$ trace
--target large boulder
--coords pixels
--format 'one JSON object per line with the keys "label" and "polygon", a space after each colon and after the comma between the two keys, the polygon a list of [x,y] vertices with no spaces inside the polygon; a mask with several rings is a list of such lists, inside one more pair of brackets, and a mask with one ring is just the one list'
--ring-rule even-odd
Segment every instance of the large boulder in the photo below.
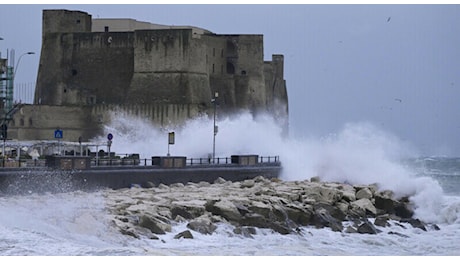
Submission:
{"label": "large boulder", "polygon": [[141,215],[139,219],[139,226],[142,227],[149,229],[152,233],[157,234],[165,234],[167,230],[167,232],[171,232],[171,228],[170,224],[162,222],[157,218],[147,215]]}
{"label": "large boulder", "polygon": [[268,218],[269,214],[272,210],[272,206],[269,204],[262,201],[258,201],[254,200],[255,201],[251,201],[251,203],[248,207],[248,209],[252,212],[259,214],[267,218]]}
{"label": "large boulder", "polygon": [[215,201],[208,201],[205,206],[205,207],[207,211],[212,213],[213,214],[218,215],[223,217],[229,221],[233,221],[238,222],[241,220],[242,216],[239,210],[232,201],[227,200],[225,199],[221,199],[223,200]]}
{"label": "large boulder", "polygon": [[185,230],[185,231],[179,233],[174,236],[174,239],[178,239],[182,238],[187,239],[192,239],[194,238],[192,234],[189,230]]}
{"label": "large boulder", "polygon": [[194,231],[198,232],[202,234],[208,235],[213,233],[217,228],[218,227],[211,222],[211,221],[204,219],[200,219],[198,220],[193,220],[187,224],[187,228],[188,228]]}
{"label": "large boulder", "polygon": [[359,200],[364,198],[369,199],[371,199],[373,196],[372,192],[369,188],[365,187],[367,188],[363,188],[356,192],[356,200]]}
{"label": "large boulder", "polygon": [[176,216],[180,215],[186,219],[191,219],[196,218],[204,214],[206,210],[205,206],[207,202],[206,200],[191,200],[185,201],[182,200],[178,201],[173,201],[171,204],[170,209],[173,220]]}
{"label": "large boulder", "polygon": [[238,235],[243,235],[244,237],[253,238],[252,234],[253,235],[255,235],[257,233],[255,228],[253,227],[237,227],[233,229],[233,232]]}
{"label": "large boulder", "polygon": [[308,203],[309,199],[313,199],[315,202],[319,203],[324,203],[332,205],[336,202],[342,199],[343,193],[337,189],[328,187],[320,184],[321,183],[312,183],[308,187],[304,189],[304,193],[301,198],[302,201]]}
{"label": "large boulder", "polygon": [[411,224],[412,227],[421,229],[425,231],[427,231],[426,226],[424,222],[418,219],[415,219],[409,218],[407,219],[401,219],[400,223],[401,222],[406,222],[410,224]]}
{"label": "large boulder", "polygon": [[329,227],[334,231],[342,232],[343,226],[342,221],[346,218],[341,211],[334,207],[324,203],[323,204],[319,204],[315,205],[314,214],[311,220],[313,225],[318,228]]}
{"label": "large boulder", "polygon": [[374,205],[370,200],[366,198],[361,198],[363,199],[360,199],[350,203],[350,205],[352,208],[356,207],[356,208],[364,210],[366,213],[366,215],[375,216],[376,216],[377,212],[377,210]]}
{"label": "large boulder", "polygon": [[388,215],[382,215],[377,217],[376,217],[374,221],[374,225],[384,227],[390,226],[389,221],[388,223],[389,217]]}
{"label": "large boulder", "polygon": [[282,209],[284,209],[286,213],[288,218],[299,225],[304,226],[308,226],[311,221],[312,216],[314,211],[313,206],[309,205],[305,205],[303,206],[299,205],[296,203],[292,203],[287,205]]}
{"label": "large boulder", "polygon": [[395,206],[395,215],[400,217],[403,218],[412,218],[414,214],[414,213],[408,201],[404,199],[403,199],[399,201],[398,202]]}
{"label": "large boulder", "polygon": [[354,187],[350,185],[344,184],[340,186],[339,185],[339,190],[341,190],[342,194],[342,199],[348,202],[351,202],[356,200],[356,191]]}
{"label": "large boulder", "polygon": [[393,199],[392,198],[392,193],[388,191],[383,191],[385,192],[378,192],[374,194],[375,206],[376,208],[381,210],[389,214],[394,214],[395,212],[395,205],[399,203]]}
{"label": "large boulder", "polygon": [[382,232],[376,228],[375,227],[373,224],[366,220],[360,226],[359,224],[358,230],[357,228],[358,233],[365,234],[376,234],[380,232]]}

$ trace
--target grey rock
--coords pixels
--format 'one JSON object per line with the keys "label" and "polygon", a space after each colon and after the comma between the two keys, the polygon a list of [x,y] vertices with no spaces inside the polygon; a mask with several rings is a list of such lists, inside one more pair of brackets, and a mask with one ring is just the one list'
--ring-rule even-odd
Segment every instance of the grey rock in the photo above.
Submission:
{"label": "grey rock", "polygon": [[310,178],[310,182],[314,182],[319,183],[320,181],[320,177],[319,176],[315,176]]}
{"label": "grey rock", "polygon": [[143,215],[140,217],[139,226],[149,229],[152,233],[157,234],[166,234],[166,232],[160,227],[155,219],[145,215]]}
{"label": "grey rock", "polygon": [[376,229],[374,225],[368,221],[367,220],[365,221],[360,226],[359,224],[358,230],[357,228],[358,233],[363,234],[376,234],[382,231]]}
{"label": "grey rock", "polygon": [[189,230],[188,230],[181,232],[175,235],[174,238],[174,239],[178,239],[182,238],[187,239],[192,239],[194,238],[192,234]]}
{"label": "grey rock", "polygon": [[424,222],[418,219],[408,218],[410,219],[401,219],[400,223],[401,222],[406,222],[410,224],[411,224],[412,227],[421,229],[425,231],[427,231],[426,227]]}
{"label": "grey rock", "polygon": [[388,223],[389,217],[387,216],[380,216],[376,217],[376,218],[374,222],[374,225],[384,227],[390,226],[389,221]]}
{"label": "grey rock", "polygon": [[193,221],[192,221],[187,224],[187,228],[188,228],[194,231],[198,232],[202,234],[209,235],[213,233],[217,228],[218,227],[209,221],[199,220],[195,220]]}
{"label": "grey rock", "polygon": [[405,238],[409,238],[409,236],[402,234],[398,232],[389,231],[388,234],[395,235]]}
{"label": "grey rock", "polygon": [[226,180],[221,177],[218,177],[214,182],[214,184],[222,184],[226,183]]}
{"label": "grey rock", "polygon": [[316,226],[318,228],[326,227],[330,227],[333,231],[341,232],[343,229],[342,221],[337,218],[331,215],[335,215],[334,210],[335,209],[329,208],[329,211],[327,207],[322,206],[315,209],[314,215],[312,219],[313,223],[312,224]]}
{"label": "grey rock", "polygon": [[373,195],[370,189],[368,188],[364,188],[360,189],[360,190],[356,192],[356,200],[363,199],[363,198],[370,199],[374,196]]}
{"label": "grey rock", "polygon": [[234,233],[239,235],[243,235],[244,237],[253,238],[253,234],[254,235],[257,233],[255,228],[253,227],[236,227],[233,231]]}

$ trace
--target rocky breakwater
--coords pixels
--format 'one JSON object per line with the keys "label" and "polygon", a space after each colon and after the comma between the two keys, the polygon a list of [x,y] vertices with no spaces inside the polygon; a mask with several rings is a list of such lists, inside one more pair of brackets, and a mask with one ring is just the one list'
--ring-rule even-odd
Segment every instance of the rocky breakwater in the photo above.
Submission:
{"label": "rocky breakwater", "polygon": [[[268,180],[262,177],[240,182],[232,182],[219,178],[212,184],[208,182],[165,185],[149,188],[136,188],[105,191],[113,225],[123,234],[138,238],[145,237],[153,239],[172,230],[172,226],[185,221],[187,229],[175,234],[175,238],[193,238],[193,233],[212,234],[218,227],[217,223],[226,223],[234,226],[233,233],[252,238],[258,228],[266,228],[282,234],[301,232],[301,227],[312,226],[319,228],[327,228],[339,232],[377,234],[380,227],[402,226],[406,223],[426,231],[438,229],[436,225],[427,224],[413,217],[413,206],[407,197],[395,198],[392,192],[387,190],[379,191],[377,185],[355,185],[320,182],[318,178],[302,181],[281,181],[277,179]],[[402,236],[405,235],[390,231],[390,233]]]}

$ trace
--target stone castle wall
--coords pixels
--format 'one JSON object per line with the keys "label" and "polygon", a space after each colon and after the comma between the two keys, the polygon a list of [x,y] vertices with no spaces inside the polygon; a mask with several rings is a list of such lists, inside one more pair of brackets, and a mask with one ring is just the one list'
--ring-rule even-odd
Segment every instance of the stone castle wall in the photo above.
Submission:
{"label": "stone castle wall", "polygon": [[[84,113],[85,115],[66,115],[72,118],[69,128],[81,133],[86,139],[97,135],[110,118],[106,116],[115,108],[136,111],[159,125],[176,124],[199,115],[211,113],[213,107],[211,101],[215,92],[219,92],[219,110],[223,113],[231,113],[249,109],[252,113],[281,111],[276,116],[287,118],[288,110],[286,85],[283,75],[283,55],[272,55],[272,61],[263,61],[263,35],[220,35],[195,27],[180,27],[153,25],[151,29],[143,22],[141,28],[128,31],[110,31],[116,21],[108,20],[106,26],[103,20],[97,22],[98,32],[93,31],[91,15],[80,11],[56,10],[43,10],[43,39],[33,108],[24,107],[23,111],[30,109],[31,114],[27,116],[34,122],[38,122],[32,127],[39,133],[38,124],[44,129],[55,128],[56,120],[63,111],[71,110],[75,113]],[[44,135],[34,134],[16,123],[21,121],[21,115],[17,114],[14,119],[18,138],[33,139]],[[46,117],[31,111],[46,109],[47,114],[55,116]],[[95,122],[93,126],[88,126],[88,122]],[[274,108],[275,103],[282,109]],[[130,22],[134,27],[137,23]]]}

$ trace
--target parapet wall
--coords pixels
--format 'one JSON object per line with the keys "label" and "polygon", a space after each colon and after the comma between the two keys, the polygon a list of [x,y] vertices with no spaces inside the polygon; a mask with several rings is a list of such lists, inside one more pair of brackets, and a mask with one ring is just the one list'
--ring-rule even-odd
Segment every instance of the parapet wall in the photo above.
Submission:
{"label": "parapet wall", "polygon": [[64,132],[62,140],[77,142],[81,136],[83,141],[87,141],[97,136],[102,136],[108,133],[103,132],[104,125],[108,125],[113,118],[117,116],[127,116],[147,118],[160,127],[175,125],[180,125],[188,119],[202,116],[205,112],[201,106],[189,104],[159,104],[131,104],[109,105],[81,106],[58,106],[36,105],[21,105],[9,125],[8,136],[9,139],[25,140],[54,140],[54,131],[59,128]]}

